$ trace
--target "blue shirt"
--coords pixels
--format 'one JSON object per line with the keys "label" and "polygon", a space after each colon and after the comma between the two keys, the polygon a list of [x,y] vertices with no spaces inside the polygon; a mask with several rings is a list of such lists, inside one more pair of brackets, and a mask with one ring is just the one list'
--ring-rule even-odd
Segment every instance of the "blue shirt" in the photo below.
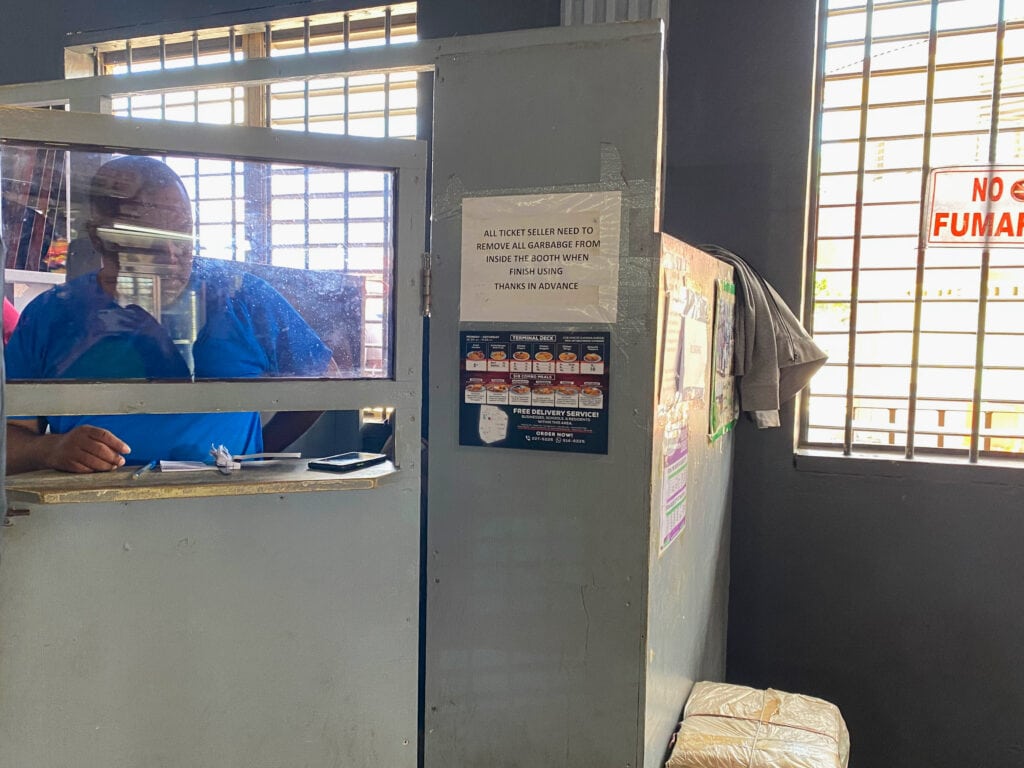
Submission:
{"label": "blue shirt", "polygon": [[[27,305],[4,353],[8,379],[190,379],[190,369],[168,333],[149,313],[135,305],[121,306],[103,290],[94,272],[49,290]],[[205,321],[192,348],[196,379],[223,379],[286,376],[318,376],[325,372],[332,353],[281,295],[265,281],[227,262],[196,258],[185,298],[193,291],[205,309]],[[108,429],[131,447],[128,461],[134,464],[163,459],[208,460],[211,445],[223,444],[234,454],[262,452],[262,431],[258,414],[253,412],[215,413],[57,416],[46,418],[52,433],[63,434],[84,423]]]}

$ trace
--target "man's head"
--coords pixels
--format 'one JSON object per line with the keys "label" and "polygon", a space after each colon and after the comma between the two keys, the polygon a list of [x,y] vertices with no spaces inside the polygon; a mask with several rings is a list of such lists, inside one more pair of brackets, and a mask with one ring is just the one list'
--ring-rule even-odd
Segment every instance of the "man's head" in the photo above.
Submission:
{"label": "man's head", "polygon": [[101,282],[112,294],[118,273],[132,271],[160,276],[163,303],[173,302],[186,287],[191,273],[193,249],[191,238],[193,229],[192,208],[182,180],[165,164],[152,158],[141,156],[122,156],[105,163],[94,176],[90,192],[92,214],[89,229],[90,237],[103,259]]}

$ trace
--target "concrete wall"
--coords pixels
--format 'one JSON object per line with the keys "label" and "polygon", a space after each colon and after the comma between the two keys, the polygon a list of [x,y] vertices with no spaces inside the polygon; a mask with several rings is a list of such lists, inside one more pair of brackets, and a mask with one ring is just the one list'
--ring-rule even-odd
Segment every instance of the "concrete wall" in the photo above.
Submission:
{"label": "concrete wall", "polygon": [[[792,408],[788,408],[783,429],[759,433],[743,423],[738,433],[733,536],[729,676],[734,681],[819,694],[840,705],[853,733],[852,768],[959,768],[976,765],[1011,766],[1024,763],[1024,664],[1019,663],[1024,624],[1021,597],[1024,592],[1024,481],[1020,473],[947,472],[924,466],[857,469],[839,475],[793,469]],[[739,252],[762,271],[795,307],[800,298],[815,1],[768,3],[757,0],[673,2],[670,41],[668,182],[665,230],[689,242],[716,241]],[[39,3],[23,5],[0,26],[0,83],[61,77],[61,47],[66,32],[251,9],[254,0],[113,0],[100,5]],[[464,2],[421,0],[421,24],[430,34],[469,33],[558,23],[558,0]]]}

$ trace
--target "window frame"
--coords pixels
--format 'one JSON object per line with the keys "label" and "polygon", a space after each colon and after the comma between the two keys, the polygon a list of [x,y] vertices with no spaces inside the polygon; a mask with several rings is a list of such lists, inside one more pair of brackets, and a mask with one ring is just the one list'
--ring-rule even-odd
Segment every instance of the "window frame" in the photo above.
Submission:
{"label": "window frame", "polygon": [[[158,37],[179,34],[184,29],[234,28],[240,30],[261,28],[266,25],[308,16],[358,14],[370,7],[386,6],[390,3],[361,0],[300,0],[278,5],[267,5],[246,9],[151,23],[147,23],[117,30],[99,29],[70,32],[66,38],[65,50],[83,51],[117,38]],[[404,0],[397,0],[400,5]],[[111,34],[119,31],[119,35]]]}
{"label": "window frame", "polygon": [[[857,247],[861,234],[856,228],[851,236],[855,249],[849,270],[851,284],[850,352],[854,364],[840,363],[846,372],[845,419],[842,443],[812,442],[809,438],[812,390],[801,395],[794,438],[798,467],[821,469],[820,458],[838,456],[873,460],[916,459],[941,465],[964,463],[975,465],[982,461],[997,467],[1024,467],[1024,452],[982,450],[981,378],[986,367],[983,355],[986,333],[979,334],[971,374],[974,380],[973,399],[964,401],[971,410],[970,448],[919,447],[914,436],[926,433],[916,426],[918,403],[917,372],[920,366],[919,347],[922,332],[921,312],[924,305],[923,284],[929,269],[925,263],[924,233],[926,227],[928,182],[932,171],[941,166],[931,165],[930,140],[937,132],[932,124],[932,108],[935,102],[936,42],[944,33],[937,26],[938,2],[914,2],[866,2],[869,26],[871,9],[894,9],[911,5],[928,6],[931,17],[928,46],[926,119],[920,137],[924,144],[921,163],[920,210],[917,225],[916,293],[913,297],[914,319],[910,332],[913,349],[910,359],[900,365],[909,371],[911,383],[905,397],[908,410],[906,427],[894,422],[894,431],[907,434],[905,444],[873,444],[855,441],[854,408],[855,393],[853,376],[858,366],[853,351],[857,342],[856,308],[857,300]],[[806,225],[807,249],[804,289],[806,326],[813,330],[815,314],[820,199],[826,69],[828,0],[820,0],[818,10],[817,47],[809,176],[810,184]],[[999,79],[1006,60],[1004,42],[1008,25],[1021,30],[1024,21],[1008,19],[1005,10],[998,24],[990,24],[996,34],[996,48],[991,66],[994,72],[993,105],[989,138],[989,164],[1008,165],[995,162],[999,95],[1006,94]],[[856,140],[861,154],[854,172],[861,180],[868,172],[862,155],[872,136],[867,135],[866,113],[870,110],[865,83],[871,82],[871,36],[865,46],[866,55],[858,78],[862,86],[860,131]],[[990,300],[986,293],[990,248],[984,248],[979,266],[981,275],[979,293],[980,321],[968,331],[983,327],[986,305]],[[854,207],[859,212],[865,204],[859,192]],[[860,8],[842,9],[837,13],[865,12]],[[960,395],[949,400],[964,400]]]}

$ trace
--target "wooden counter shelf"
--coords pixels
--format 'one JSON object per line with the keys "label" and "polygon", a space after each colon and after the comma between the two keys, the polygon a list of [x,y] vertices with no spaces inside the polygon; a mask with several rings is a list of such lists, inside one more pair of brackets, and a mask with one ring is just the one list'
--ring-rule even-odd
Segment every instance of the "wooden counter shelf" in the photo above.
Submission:
{"label": "wooden counter shelf", "polygon": [[99,503],[264,494],[272,494],[374,489],[397,471],[391,462],[347,473],[337,473],[309,470],[306,459],[299,459],[290,466],[279,464],[262,468],[248,465],[226,476],[214,470],[174,472],[149,471],[132,480],[132,475],[139,467],[133,466],[106,473],[76,474],[44,470],[8,476],[6,480],[8,504],[54,504],[95,502]]}

